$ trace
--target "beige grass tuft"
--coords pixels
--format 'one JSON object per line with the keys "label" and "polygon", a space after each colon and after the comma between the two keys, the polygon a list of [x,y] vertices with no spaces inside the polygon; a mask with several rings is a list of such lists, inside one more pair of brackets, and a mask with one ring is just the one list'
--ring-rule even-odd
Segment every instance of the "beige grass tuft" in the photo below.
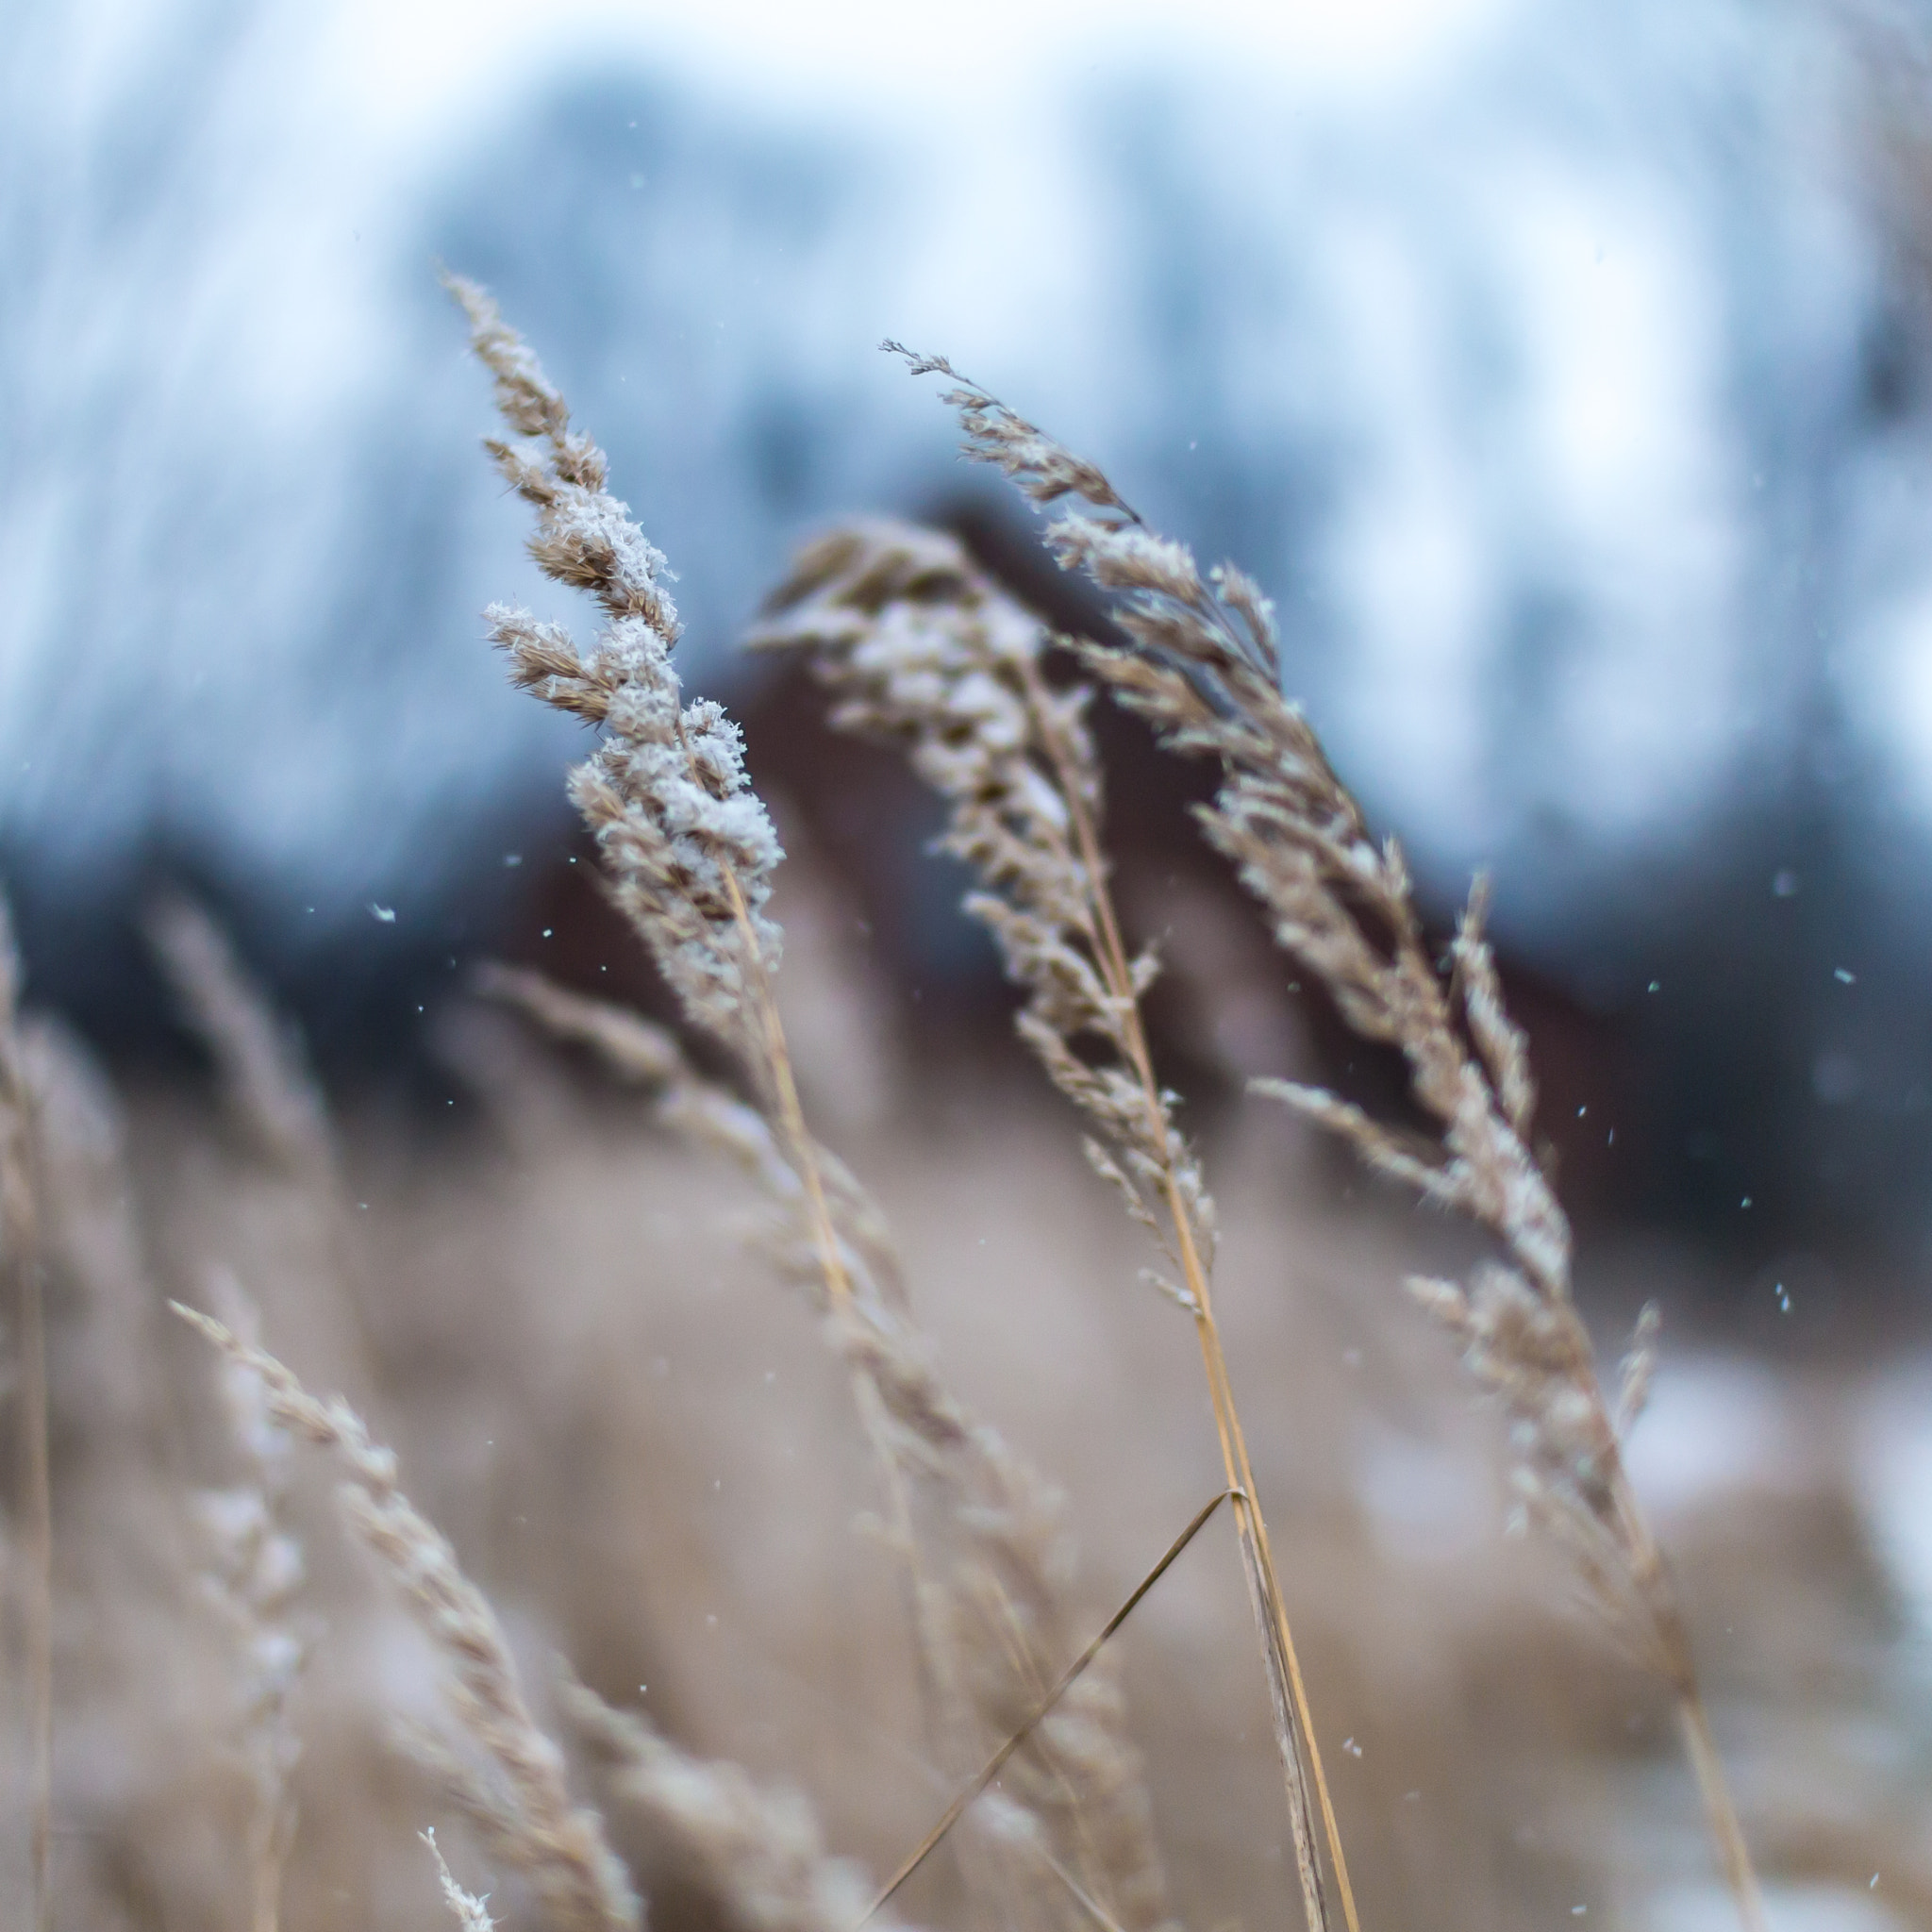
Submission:
{"label": "beige grass tuft", "polygon": [[[833,1342],[878,1389],[890,1449],[908,1493],[915,1618],[941,1764],[957,1778],[975,1770],[986,1752],[1030,1720],[1074,1646],[1057,1582],[1073,1568],[1058,1499],[995,1433],[963,1407],[937,1375],[930,1345],[908,1318],[885,1224],[840,1168],[833,1176],[841,1199],[851,1193],[871,1281],[889,1265],[894,1297],[855,1296],[841,1312],[824,1303],[807,1199],[768,1123],[753,1108],[691,1068],[672,1035],[629,1012],[568,991],[534,974],[493,966],[478,975],[477,990],[523,1011],[556,1038],[590,1046],[619,1077],[644,1090],[658,1122],[691,1144],[731,1160],[754,1186],[769,1211],[758,1241],[782,1274],[827,1306]],[[1043,1864],[1057,1918],[1066,1903],[1126,1928],[1158,1924],[1166,1894],[1139,1765],[1116,1683],[1103,1668],[1078,1679],[1041,1722],[1009,1773],[1005,1818],[975,1808],[980,1862],[1021,1869],[1023,1902],[1038,1907]],[[1000,1892],[1014,1890],[1011,1870],[980,1874]]]}

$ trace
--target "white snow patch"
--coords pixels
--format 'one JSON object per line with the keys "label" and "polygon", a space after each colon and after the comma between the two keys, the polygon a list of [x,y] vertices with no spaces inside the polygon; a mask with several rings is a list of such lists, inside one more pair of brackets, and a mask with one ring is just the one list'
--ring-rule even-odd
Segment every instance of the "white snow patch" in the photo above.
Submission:
{"label": "white snow patch", "polygon": [[[1879,1889],[1857,1890],[1836,1886],[1765,1884],[1763,1897],[1768,1932],[1904,1932],[1908,1923],[1884,1902],[1882,1874]],[[1652,1900],[1641,1922],[1651,1932],[1725,1932],[1738,1924],[1738,1908],[1729,1891],[1718,1885],[1686,1886],[1665,1890]]]}
{"label": "white snow patch", "polygon": [[1932,1638],[1932,1364],[1922,1362],[1893,1372],[1874,1384],[1859,1406],[1855,1451],[1860,1503],[1874,1544],[1922,1636]]}
{"label": "white snow patch", "polygon": [[1741,1358],[1713,1357],[1666,1359],[1658,1371],[1647,1407],[1633,1432],[1625,1462],[1642,1501],[1661,1513],[1681,1510],[1739,1491],[1787,1491],[1803,1486],[1809,1473],[1803,1437],[1790,1395],[1772,1369]]}

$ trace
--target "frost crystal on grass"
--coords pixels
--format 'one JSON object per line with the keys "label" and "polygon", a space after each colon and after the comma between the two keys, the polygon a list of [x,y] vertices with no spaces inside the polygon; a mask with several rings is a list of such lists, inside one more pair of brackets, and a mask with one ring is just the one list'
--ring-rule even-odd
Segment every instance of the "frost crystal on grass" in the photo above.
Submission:
{"label": "frost crystal on grass", "polygon": [[763,805],[748,784],[739,729],[711,699],[684,705],[672,654],[681,633],[665,559],[606,489],[606,458],[591,439],[571,430],[565,403],[483,290],[454,277],[449,285],[471,320],[474,347],[495,377],[498,406],[516,438],[486,444],[508,481],[539,513],[530,553],[548,576],[591,594],[608,619],[591,654],[581,654],[566,629],[501,604],[486,612],[492,639],[510,655],[514,681],[545,702],[603,727],[600,744],[571,776],[571,795],[594,834],[608,867],[611,897],[636,926],[692,1021],[757,1063],[751,988],[777,967],[780,934],[763,911],[781,851]]}

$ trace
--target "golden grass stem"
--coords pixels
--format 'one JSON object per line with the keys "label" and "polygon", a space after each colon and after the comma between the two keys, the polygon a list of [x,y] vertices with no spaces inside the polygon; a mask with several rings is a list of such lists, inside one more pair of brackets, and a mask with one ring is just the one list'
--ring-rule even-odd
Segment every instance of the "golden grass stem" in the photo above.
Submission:
{"label": "golden grass stem", "polygon": [[[759,967],[749,993],[765,1041],[765,1070],[772,1084],[780,1130],[806,1195],[814,1243],[830,1307],[842,1313],[854,1296],[850,1275],[840,1254],[838,1236],[814,1143],[804,1114],[784,1027],[769,980]],[[885,1477],[892,1512],[894,1536],[908,1553],[914,1548],[910,1502],[898,1460],[881,1446],[878,1458]],[[856,1364],[851,1372],[856,1399],[869,1437],[882,1446],[885,1441],[884,1407],[873,1378]],[[731,864],[721,861],[721,869],[734,916],[745,940],[747,958],[758,959],[748,907]],[[916,1618],[918,1591],[913,1591]]]}
{"label": "golden grass stem", "polygon": [[1702,1699],[1693,1682],[1676,1691],[1676,1711],[1680,1732],[1699,1786],[1707,1824],[1746,1932],[1765,1932],[1763,1903],[1755,1871]]}
{"label": "golden grass stem", "polygon": [[[1315,1736],[1312,1716],[1257,1491],[1214,1312],[1208,1268],[1202,1262],[1172,1156],[1163,1163],[1165,1202],[1194,1317],[1223,1459],[1227,1492],[1233,1499],[1243,1561],[1269,1679],[1298,1868],[1309,1932],[1324,1932],[1328,1923],[1309,1820],[1307,1784],[1311,1774],[1335,1881],[1348,1932],[1360,1932],[1342,1844]],[[1072,762],[1056,731],[1036,666],[1027,661],[1022,672],[1046,750],[1055,764],[1089,884],[1100,967],[1110,995],[1123,1003],[1125,1044],[1160,1146],[1172,1146],[1125,946],[1106,880],[1105,857]]]}
{"label": "golden grass stem", "polygon": [[[743,769],[741,736],[714,700],[683,702],[671,654],[683,631],[664,585],[666,563],[608,490],[604,453],[569,426],[568,407],[480,289],[451,284],[471,317],[473,344],[493,375],[508,438],[487,444],[511,486],[539,512],[533,557],[552,579],[592,592],[608,623],[587,656],[563,628],[509,607],[491,607],[491,633],[511,655],[513,680],[553,706],[605,727],[595,751],[572,774],[571,791],[600,844],[613,900],[637,929],[693,1025],[723,1045],[755,1090],[754,1114],[774,1171],[759,1174],[784,1210],[784,1266],[824,1301],[889,1498],[890,1528],[906,1560],[920,1668],[935,1743],[943,1743],[955,1722],[991,1718],[994,1737],[1011,1721],[1006,1686],[979,1680],[966,1626],[992,1612],[996,1641],[1014,1635],[1023,1698],[1044,1673],[1024,1652],[1034,1622],[1055,1657],[1057,1587],[1045,1541],[1058,1507],[1035,1477],[947,1395],[925,1362],[878,1216],[832,1156],[810,1135],[771,982],[781,936],[762,909],[783,851]],[[1159,1883],[1130,1754],[1114,1721],[1082,1726],[1072,1748],[1041,1740],[1046,1808],[1104,1866],[1061,1765],[1070,1749],[1110,1774],[1093,1798],[1110,1821],[1107,1847],[1139,1920],[1157,1921]],[[949,1544],[941,1576],[924,1570],[921,1545],[929,1496],[935,1535]],[[988,1836],[991,1867],[1011,1863],[998,1833]]]}

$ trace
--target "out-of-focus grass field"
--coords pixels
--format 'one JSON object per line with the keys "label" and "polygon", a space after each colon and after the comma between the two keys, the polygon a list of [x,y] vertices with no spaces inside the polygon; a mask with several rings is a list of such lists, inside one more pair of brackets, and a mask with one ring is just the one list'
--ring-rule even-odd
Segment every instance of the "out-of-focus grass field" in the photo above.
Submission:
{"label": "out-of-focus grass field", "polygon": [[[803,1789],[838,1849],[890,1870],[949,1795],[923,1746],[901,1587],[870,1519],[879,1506],[841,1376],[808,1311],[734,1235],[750,1205],[733,1179],[650,1129],[632,1101],[497,1010],[453,1002],[436,1022],[438,1050],[465,1103],[460,1125],[352,1108],[335,1192],[264,1166],[191,1088],[145,1085],[130,1097],[123,1203],[101,1124],[67,1123],[53,1319],[57,1540],[57,1926],[240,1924],[243,1783],[229,1640],[200,1596],[189,1489],[228,1467],[200,1343],[162,1314],[162,1293],[204,1300],[209,1269],[230,1270],[260,1301],[267,1338],[314,1388],[343,1388],[402,1456],[404,1481],[505,1615],[535,1684],[553,1653],[685,1743]],[[1498,1429],[1399,1283],[1458,1239],[1443,1223],[1356,1184],[1271,1109],[1224,1119],[1207,1148],[1224,1233],[1219,1302],[1367,1924],[1530,1928],[1571,1919],[1670,1931],[1727,1922],[1663,1695],[1572,1609],[1562,1561],[1507,1531]],[[1723,1348],[1692,1318],[1668,1353],[1634,1461],[1682,1575],[1716,1722],[1781,1927],[1924,1925],[1932,1912],[1932,1689],[1925,1652],[1932,1355],[1922,1337],[1816,1355]],[[1186,1318],[1137,1277],[1143,1257],[1058,1105],[998,1071],[933,1074],[893,1058],[834,945],[801,945],[785,975],[804,1080],[891,1218],[947,1379],[1064,1490],[1080,1553],[1076,1622],[1096,1627],[1219,1482],[1212,1430]],[[437,1821],[458,1871],[483,1870],[460,1825],[383,1744],[387,1728],[432,1707],[432,1662],[332,1523],[325,1467],[308,1468],[298,1493],[318,1624],[294,1711],[305,1746],[284,1922],[291,1930],[427,1923],[434,1898],[416,1831]],[[1179,1918],[1205,1932],[1277,1924],[1293,1899],[1266,1704],[1230,1530],[1216,1524],[1159,1584],[1117,1643]],[[1627,1245],[1587,1265],[1607,1349],[1643,1294],[1694,1310],[1701,1286],[1687,1257]],[[665,1931],[721,1924],[716,1904],[617,1815]],[[954,1925],[963,1904],[942,1857],[901,1902],[913,1918]]]}

